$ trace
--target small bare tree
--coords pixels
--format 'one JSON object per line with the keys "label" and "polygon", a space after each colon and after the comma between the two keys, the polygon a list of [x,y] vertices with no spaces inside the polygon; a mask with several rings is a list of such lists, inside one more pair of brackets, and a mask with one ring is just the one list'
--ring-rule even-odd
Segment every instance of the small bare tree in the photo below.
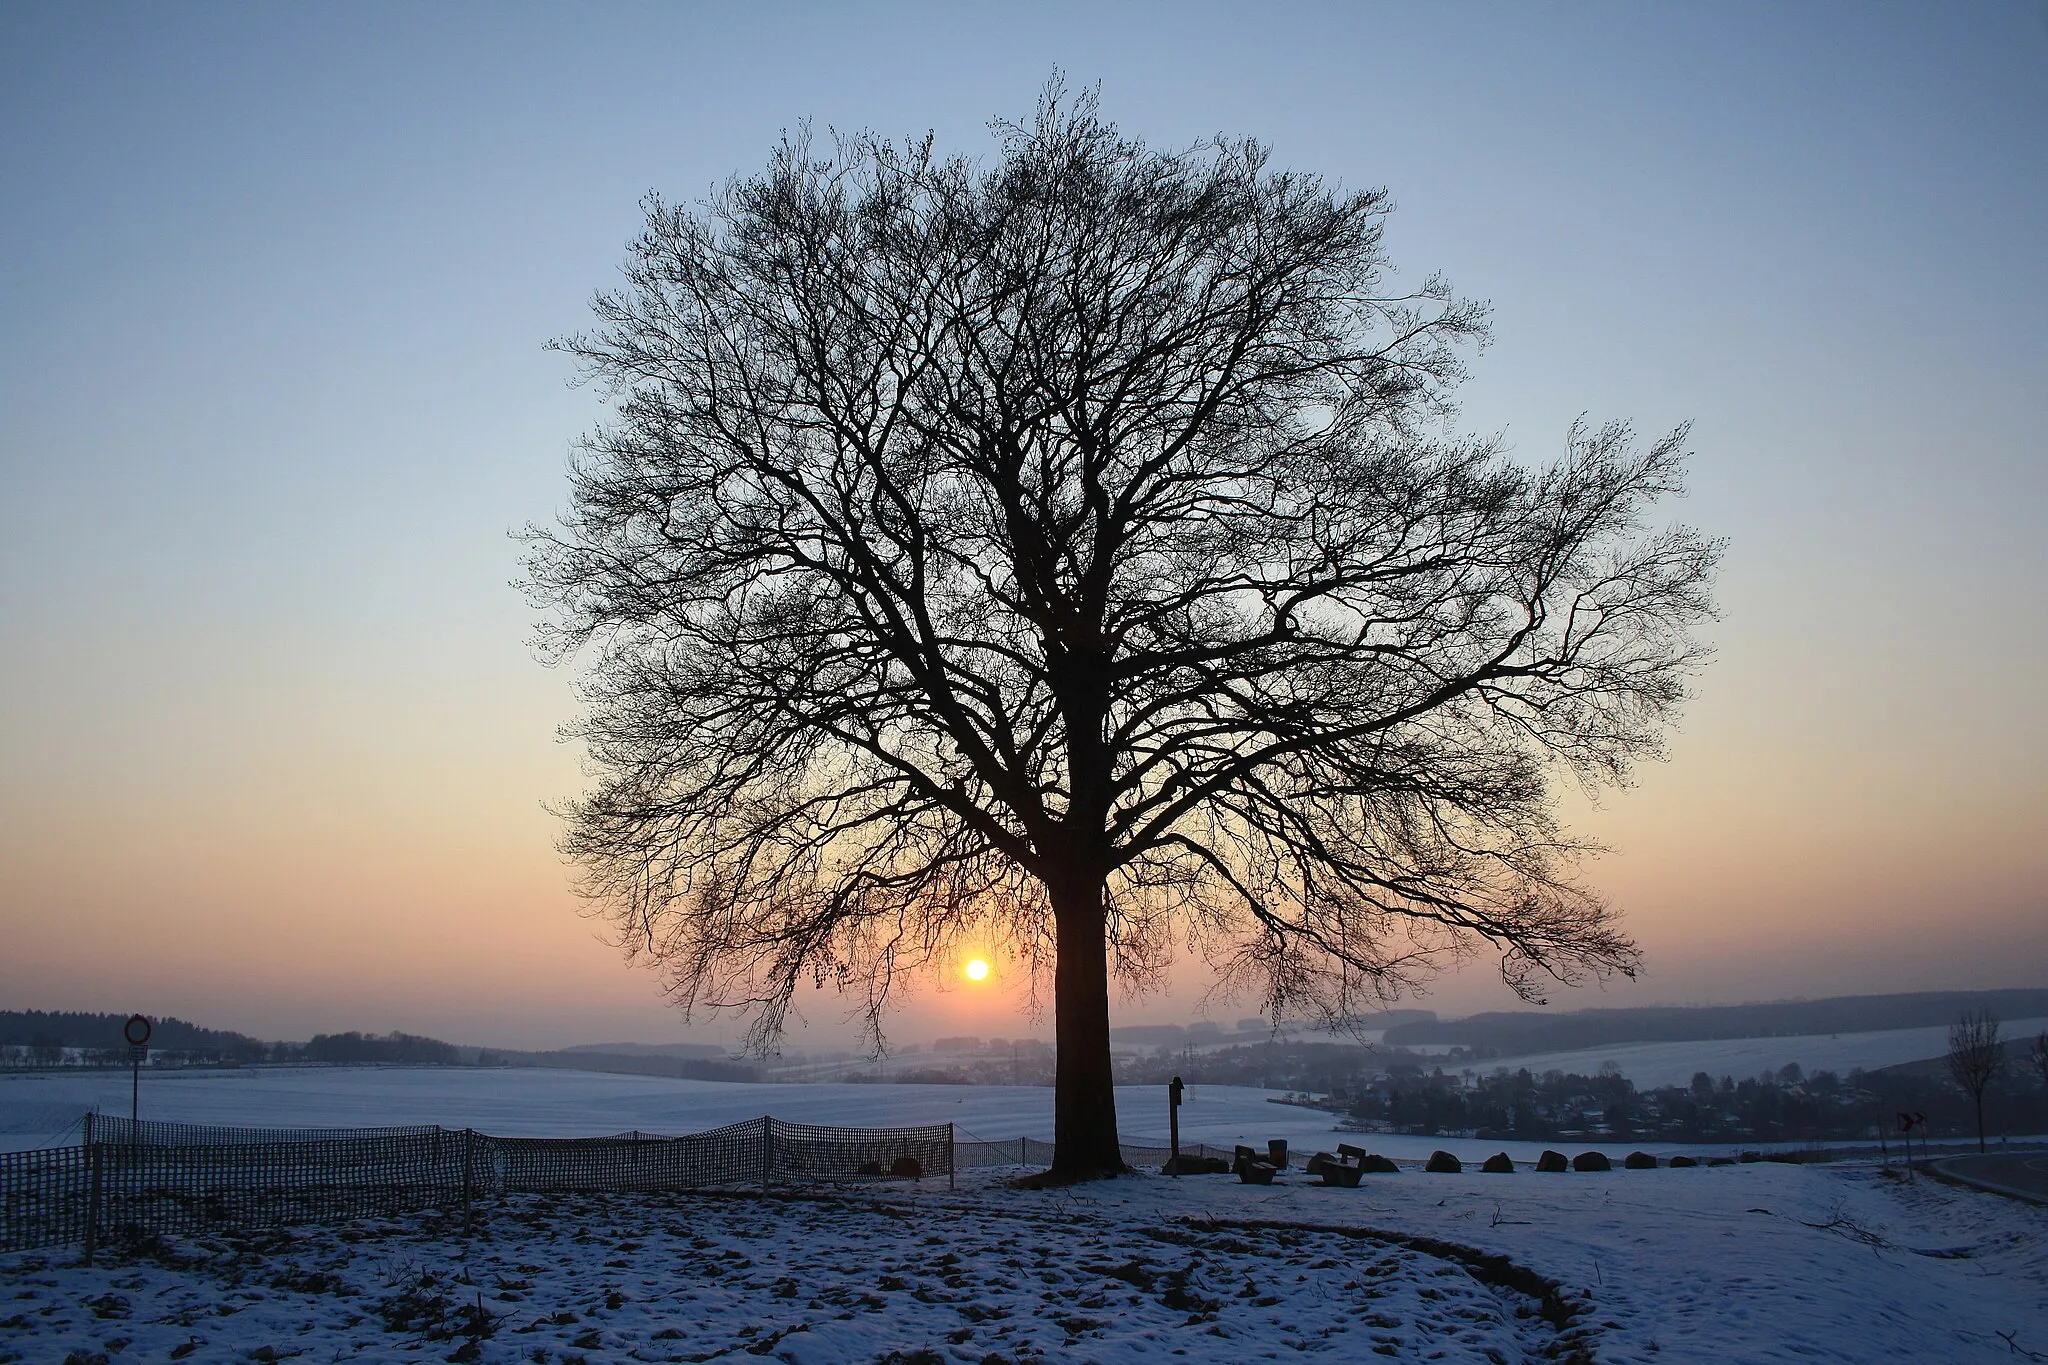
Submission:
{"label": "small bare tree", "polygon": [[1999,1040],[2000,1021],[1988,1011],[1974,1010],[1965,1013],[1950,1027],[1946,1065],[1950,1076],[1971,1098],[1974,1102],[1980,1152],[1986,1150],[1984,1112],[1985,1094],[2000,1068],[2002,1050]]}
{"label": "small bare tree", "polygon": [[658,964],[679,1004],[752,1008],[765,1044],[806,982],[850,991],[876,1041],[892,990],[965,945],[1001,944],[1051,971],[1057,1046],[1054,1178],[1121,1170],[1108,1039],[1108,982],[1154,977],[1177,942],[1201,945],[1226,983],[1251,983],[1272,1011],[1352,1015],[1482,948],[1518,993],[1636,968],[1637,950],[1571,868],[1578,849],[1552,818],[1555,778],[1616,782],[1654,751],[1694,667],[1717,546],[1685,527],[1648,525],[1652,505],[1681,489],[1684,432],[1638,447],[1623,425],[1573,429],[1559,464],[1530,470],[1489,442],[1441,435],[1462,346],[1483,338],[1484,314],[1439,283],[1395,289],[1380,245],[1388,198],[1273,169],[1255,142],[1150,151],[1053,89],[989,167],[861,136],[825,151],[801,136],[697,211],[652,200],[621,290],[598,297],[599,330],[561,343],[612,398],[617,418],[588,439],[562,531],[534,534],[529,575],[556,654],[587,653],[585,738],[599,782],[569,813],[565,847],[629,952]]}

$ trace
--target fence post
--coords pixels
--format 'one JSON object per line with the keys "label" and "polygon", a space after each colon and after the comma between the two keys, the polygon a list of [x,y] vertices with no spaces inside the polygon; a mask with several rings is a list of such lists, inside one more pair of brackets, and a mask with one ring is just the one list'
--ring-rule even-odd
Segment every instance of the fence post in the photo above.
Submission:
{"label": "fence post", "polygon": [[1020,1144],[1020,1159],[1018,1165],[1025,1166],[1029,1164],[1027,1143],[1029,1138],[1020,1135],[1019,1146]]}
{"label": "fence post", "polygon": [[772,1134],[772,1117],[764,1115],[762,1121],[762,1150],[761,1189],[764,1194],[770,1190],[772,1179],[772,1161],[773,1157]]}
{"label": "fence post", "polygon": [[93,1113],[87,1112],[84,1121],[84,1144],[88,1175],[88,1186],[83,1235],[83,1262],[89,1268],[92,1264],[96,1247],[99,1206],[101,1198],[101,1145],[93,1141]]}
{"label": "fence post", "polygon": [[947,1146],[949,1190],[956,1189],[956,1174],[957,1160],[955,1152],[955,1125],[951,1122],[947,1123],[948,1140]]}

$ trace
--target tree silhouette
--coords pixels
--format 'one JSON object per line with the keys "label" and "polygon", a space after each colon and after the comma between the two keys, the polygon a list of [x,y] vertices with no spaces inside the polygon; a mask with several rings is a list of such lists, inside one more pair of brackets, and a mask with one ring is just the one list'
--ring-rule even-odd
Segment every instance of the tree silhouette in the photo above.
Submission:
{"label": "tree silhouette", "polygon": [[558,343],[604,391],[616,416],[586,440],[560,530],[531,532],[529,574],[549,658],[582,656],[594,788],[565,813],[583,892],[683,1006],[746,1007],[765,1045],[807,982],[851,992],[875,1046],[894,988],[966,945],[995,945],[1051,976],[1057,1039],[1054,1179],[1120,1170],[1108,1043],[1109,980],[1153,981],[1182,941],[1206,954],[1225,989],[1257,988],[1267,1009],[1344,1018],[1483,948],[1518,993],[1636,967],[1638,950],[1572,873],[1578,846],[1552,818],[1554,778],[1616,782],[1656,744],[1694,664],[1716,546],[1686,528],[1645,529],[1650,504],[1680,489],[1683,430],[1638,448],[1625,426],[1574,426],[1560,463],[1531,471],[1489,442],[1444,434],[1462,346],[1484,339],[1485,315],[1438,280],[1398,291],[1381,246],[1389,199],[1273,168],[1258,143],[1217,141],[1164,153],[1127,138],[1053,84],[1030,125],[998,125],[1001,155],[988,166],[862,135],[823,149],[802,133],[696,210],[651,198],[620,289],[597,297],[597,330]]}
{"label": "tree silhouette", "polygon": [[1974,1103],[1980,1153],[1985,1150],[1984,1098],[1991,1081],[1996,1077],[2002,1060],[2002,1049],[1999,1040],[2000,1021],[1986,1010],[1966,1011],[1950,1028],[1946,1066],[1951,1077]]}

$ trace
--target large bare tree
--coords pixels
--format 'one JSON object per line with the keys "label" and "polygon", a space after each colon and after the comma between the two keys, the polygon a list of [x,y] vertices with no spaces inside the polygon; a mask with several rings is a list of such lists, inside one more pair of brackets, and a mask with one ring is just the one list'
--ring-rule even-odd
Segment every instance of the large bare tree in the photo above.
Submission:
{"label": "large bare tree", "polygon": [[530,575],[552,651],[583,658],[594,788],[569,811],[564,847],[631,954],[657,963],[679,1004],[748,1007],[765,1043],[808,983],[851,991],[876,1043],[893,988],[968,942],[991,942],[1051,971],[1057,1046],[1054,1179],[1120,1170],[1108,1035],[1110,975],[1148,981],[1185,942],[1272,1010],[1345,1017],[1476,951],[1491,951],[1518,993],[1637,967],[1637,949],[1571,870],[1577,848],[1552,818],[1556,779],[1613,782],[1654,748],[1694,664],[1716,546],[1689,529],[1646,527],[1652,503],[1680,489],[1683,431],[1639,447],[1622,425],[1573,428],[1559,462],[1534,470],[1448,430],[1449,394],[1485,316],[1438,281],[1399,290],[1381,246],[1389,199],[1274,168],[1253,141],[1151,151],[1053,87],[1029,125],[998,125],[1000,154],[988,165],[871,138],[785,141],[765,168],[691,209],[651,198],[620,289],[597,297],[597,330],[559,343],[605,392],[616,416],[586,440],[560,530],[533,533]]}

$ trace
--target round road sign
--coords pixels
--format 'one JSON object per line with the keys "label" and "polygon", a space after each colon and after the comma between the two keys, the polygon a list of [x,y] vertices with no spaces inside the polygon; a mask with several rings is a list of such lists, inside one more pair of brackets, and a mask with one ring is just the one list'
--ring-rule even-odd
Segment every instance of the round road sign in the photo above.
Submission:
{"label": "round road sign", "polygon": [[142,1047],[148,1043],[152,1030],[151,1021],[139,1014],[130,1016],[123,1028],[123,1036],[131,1046]]}

